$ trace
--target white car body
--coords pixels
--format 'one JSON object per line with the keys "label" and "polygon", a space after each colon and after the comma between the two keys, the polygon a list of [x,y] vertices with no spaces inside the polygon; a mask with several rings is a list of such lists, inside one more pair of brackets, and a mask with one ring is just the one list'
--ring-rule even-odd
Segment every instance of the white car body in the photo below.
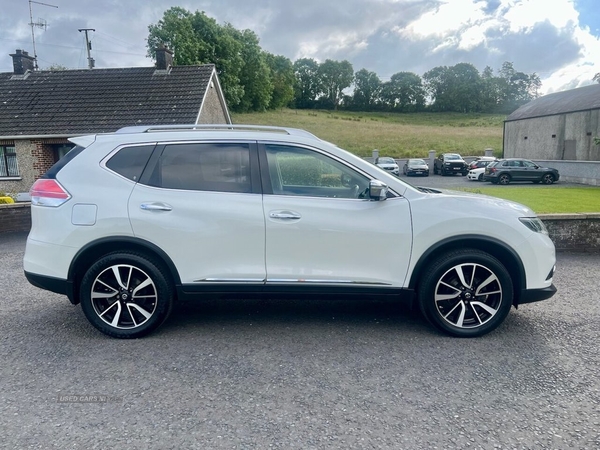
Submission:
{"label": "white car body", "polygon": [[483,175],[485,171],[485,167],[481,167],[481,168],[472,169],[468,172],[467,177],[468,180],[473,181],[483,181]]}
{"label": "white car body", "polygon": [[377,162],[376,165],[381,168],[397,176],[399,176],[400,172],[399,166],[398,165],[393,158],[385,157],[380,157]]}
{"label": "white car body", "polygon": [[[159,129],[154,132],[136,128],[112,134],[72,138],[79,147],[75,155],[56,170],[51,169],[44,181],[63,189],[65,194],[48,193],[37,184],[32,189],[32,224],[24,258],[24,270],[30,282],[39,287],[67,295],[74,305],[87,296],[86,278],[96,283],[103,281],[94,267],[125,251],[124,262],[108,266],[116,276],[116,267],[135,267],[131,254],[146,258],[159,268],[178,299],[208,292],[310,292],[395,294],[412,298],[427,267],[437,261],[437,255],[466,248],[488,248],[494,258],[504,262],[514,280],[514,305],[545,299],[553,294],[552,276],[555,262],[555,248],[533,211],[523,205],[480,195],[416,188],[356,156],[298,129],[255,129],[241,126],[239,130],[213,129]],[[252,192],[229,192],[156,187],[144,181],[146,174],[132,180],[108,167],[114,156],[138,147],[153,148],[151,162],[160,147],[213,143],[248,143],[252,156],[258,143],[258,157],[251,160],[251,169],[260,163],[262,169],[251,172]],[[363,192],[349,197],[278,194],[276,186],[269,187],[264,175],[270,172],[271,180],[284,180],[269,158],[263,159],[263,146],[288,161],[278,149],[280,145],[323,159],[356,176],[357,186],[343,184],[339,192]],[[134,319],[130,327],[118,326],[118,317],[106,321],[107,312],[117,301],[97,309],[101,331],[116,337],[138,337],[162,323],[139,327]],[[460,325],[446,330],[449,334],[476,333]],[[90,303],[109,295],[96,293],[92,289]],[[142,308],[124,301],[122,306],[136,312]],[[165,282],[150,276],[151,282],[160,287]],[[118,285],[124,286],[128,283],[117,275]],[[140,277],[150,272],[141,265]]]}

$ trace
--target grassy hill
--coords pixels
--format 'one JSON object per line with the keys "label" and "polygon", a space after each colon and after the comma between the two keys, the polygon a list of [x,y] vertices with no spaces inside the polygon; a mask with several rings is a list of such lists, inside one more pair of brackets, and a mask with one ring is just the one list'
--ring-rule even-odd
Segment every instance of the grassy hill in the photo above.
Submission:
{"label": "grassy hill", "polygon": [[495,156],[501,156],[502,146],[502,136],[504,115],[446,113],[414,113],[410,114],[325,111],[283,109],[261,113],[233,114],[232,119],[235,124],[254,124],[292,127],[305,129],[320,137],[360,156],[371,156],[373,149],[378,149],[381,156],[390,156],[398,158],[415,157],[427,157],[429,150],[434,150],[438,153],[449,152],[457,152],[464,156],[483,155],[486,148],[493,148]]}

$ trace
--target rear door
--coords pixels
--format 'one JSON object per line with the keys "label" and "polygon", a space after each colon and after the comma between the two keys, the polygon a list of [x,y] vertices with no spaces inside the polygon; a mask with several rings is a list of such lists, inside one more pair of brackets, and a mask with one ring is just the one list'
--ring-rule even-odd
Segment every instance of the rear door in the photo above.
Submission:
{"label": "rear door", "polygon": [[261,172],[263,177],[264,209],[266,228],[266,251],[267,285],[313,285],[335,287],[379,287],[402,286],[406,277],[412,244],[411,221],[408,201],[399,195],[383,201],[373,201],[368,198],[369,176],[316,149],[282,144],[260,144]]}
{"label": "rear door", "polygon": [[256,150],[256,143],[240,142],[218,142],[170,143],[158,147],[140,181],[135,187],[129,199],[128,208],[134,235],[154,244],[167,253],[177,267],[182,283],[196,285],[199,290],[208,285],[239,283],[263,284],[266,276],[264,251],[265,243],[265,229]]}

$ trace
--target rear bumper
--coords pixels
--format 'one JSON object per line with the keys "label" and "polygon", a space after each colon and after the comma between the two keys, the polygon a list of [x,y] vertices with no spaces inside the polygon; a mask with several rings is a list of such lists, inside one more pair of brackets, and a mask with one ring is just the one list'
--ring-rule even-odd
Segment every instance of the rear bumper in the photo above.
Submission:
{"label": "rear bumper", "polygon": [[68,296],[70,302],[74,304],[78,303],[74,297],[73,283],[67,280],[32,273],[25,271],[24,273],[26,278],[32,285],[44,290]]}
{"label": "rear bumper", "polygon": [[521,291],[521,295],[518,304],[522,304],[535,302],[545,300],[551,298],[557,291],[556,287],[552,283],[549,287],[538,289],[525,289]]}

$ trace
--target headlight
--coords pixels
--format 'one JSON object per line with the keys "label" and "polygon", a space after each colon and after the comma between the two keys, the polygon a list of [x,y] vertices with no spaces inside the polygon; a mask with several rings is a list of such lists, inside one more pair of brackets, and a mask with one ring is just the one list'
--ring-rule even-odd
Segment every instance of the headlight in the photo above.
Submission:
{"label": "headlight", "polygon": [[532,231],[548,235],[548,230],[540,219],[536,217],[522,217],[518,219]]}

